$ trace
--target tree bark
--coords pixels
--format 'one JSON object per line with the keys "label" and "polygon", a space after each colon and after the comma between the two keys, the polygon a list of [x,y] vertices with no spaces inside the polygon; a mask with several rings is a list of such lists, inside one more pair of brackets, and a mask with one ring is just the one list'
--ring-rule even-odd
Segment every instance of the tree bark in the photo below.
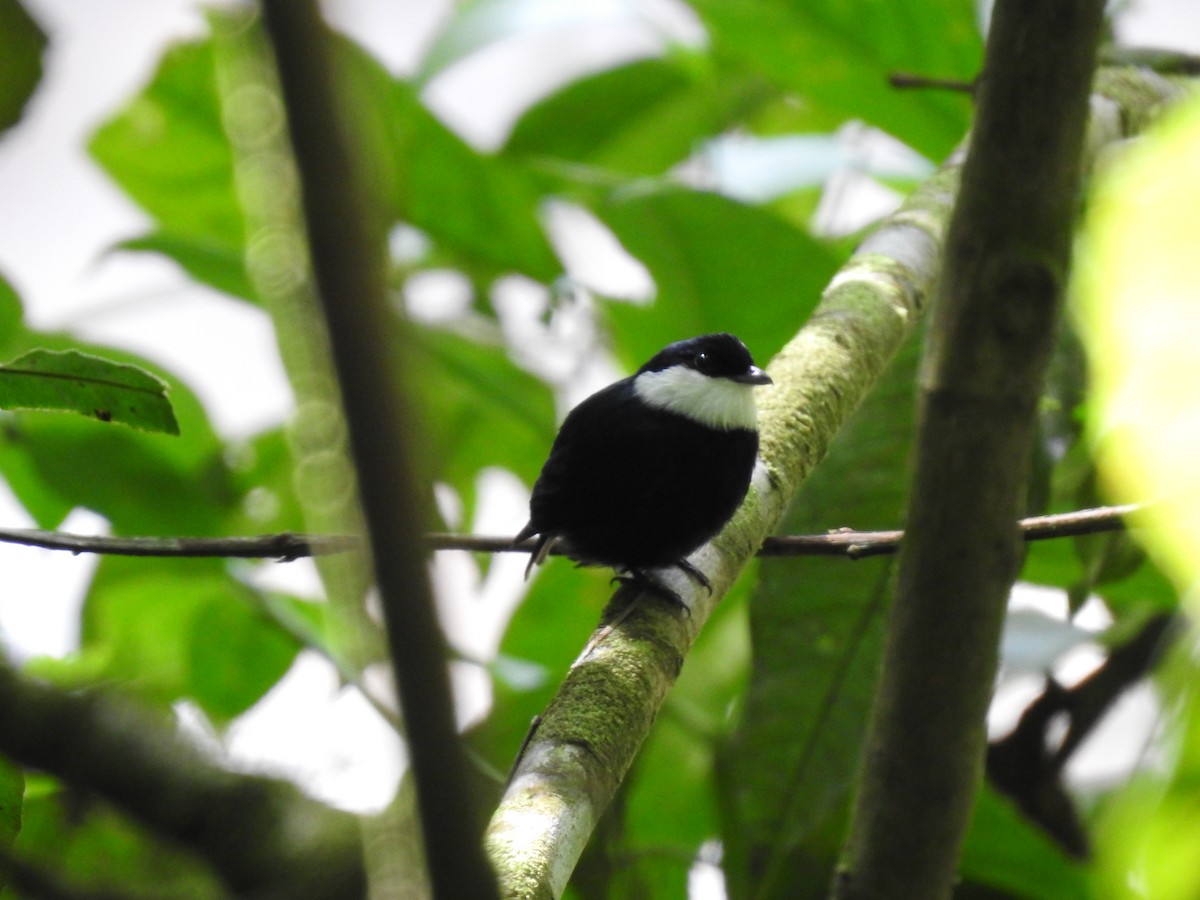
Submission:
{"label": "tree bark", "polygon": [[932,316],[921,376],[915,474],[880,682],[864,756],[864,769],[847,846],[847,866],[835,885],[835,896],[847,900],[931,900],[951,896],[958,858],[981,776],[986,740],[985,716],[991,696],[1006,601],[1020,564],[1020,536],[1014,524],[1024,511],[1026,481],[1037,409],[1066,285],[1089,107],[1088,98],[1104,9],[1101,0],[1001,0],[994,7],[983,74],[979,82],[977,118],[946,246],[944,272]]}

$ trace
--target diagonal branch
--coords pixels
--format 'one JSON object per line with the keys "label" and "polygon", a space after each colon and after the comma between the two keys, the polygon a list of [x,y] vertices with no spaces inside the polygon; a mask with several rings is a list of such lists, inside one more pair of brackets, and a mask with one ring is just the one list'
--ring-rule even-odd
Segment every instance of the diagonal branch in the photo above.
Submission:
{"label": "diagonal branch", "polygon": [[21,675],[6,662],[0,660],[0,754],[23,765],[49,772],[71,786],[93,792],[120,808],[154,832],[204,857],[239,896],[299,896],[340,900],[362,897],[365,886],[358,817],[326,807],[286,782],[228,772],[210,761],[152,716],[120,698],[98,692],[67,692]]}

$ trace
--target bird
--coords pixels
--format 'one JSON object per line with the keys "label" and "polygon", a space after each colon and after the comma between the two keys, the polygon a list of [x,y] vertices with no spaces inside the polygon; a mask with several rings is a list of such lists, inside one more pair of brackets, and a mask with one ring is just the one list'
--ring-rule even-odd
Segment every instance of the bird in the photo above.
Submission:
{"label": "bird", "polygon": [[707,577],[685,558],[718,533],[740,505],[749,489],[759,446],[754,388],[772,383],[772,379],[755,364],[745,344],[731,333],[712,333],[668,344],[632,374],[583,399],[564,419],[531,493],[529,521],[513,540],[515,545],[537,535],[525,575],[543,562],[556,543],[578,565],[611,567],[617,581],[631,581],[683,606],[678,594],[647,574],[650,570],[676,567],[711,591]]}

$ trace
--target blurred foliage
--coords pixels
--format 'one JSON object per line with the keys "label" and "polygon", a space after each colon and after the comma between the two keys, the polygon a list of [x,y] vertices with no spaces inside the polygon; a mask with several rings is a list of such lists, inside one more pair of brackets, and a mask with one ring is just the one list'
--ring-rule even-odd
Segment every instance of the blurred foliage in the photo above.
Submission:
{"label": "blurred foliage", "polygon": [[[466,3],[443,23],[414,80],[398,79],[346,37],[338,39],[339,60],[378,202],[391,223],[421,237],[419,252],[395,259],[396,308],[404,309],[406,277],[449,269],[463,275],[471,302],[448,318],[413,323],[410,342],[397,345],[418,410],[419,449],[428,480],[450,488],[470,523],[482,470],[501,466],[531,484],[555,431],[555,388],[493,303],[500,281],[517,274],[543,305],[533,316],[534,343],[557,353],[572,314],[550,302],[567,268],[544,222],[546,201],[570,202],[587,211],[650,274],[657,295],[647,306],[606,300],[604,284],[588,284],[602,338],[591,348],[630,370],[669,340],[707,331],[732,330],[765,362],[803,324],[848,247],[814,233],[811,218],[819,193],[811,184],[755,204],[734,199],[702,164],[707,141],[733,134],[831,137],[849,121],[880,129],[935,162],[960,141],[969,125],[969,100],[948,92],[890,89],[886,79],[895,70],[968,81],[977,74],[982,48],[972,3],[694,0],[705,39],[567,80],[522,110],[496,153],[478,151],[425,107],[423,89],[456,66],[530,30],[588,26],[600,7],[521,0]],[[731,897],[823,897],[837,860],[872,691],[891,569],[889,560],[770,559],[752,569],[709,622],[571,890],[578,897],[683,897],[691,864],[718,841]],[[218,435],[194,392],[174,374],[131,354],[25,326],[18,294],[0,277],[0,353],[8,360],[35,348],[86,353],[142,369],[167,384],[180,436],[137,432],[92,420],[36,412],[0,413],[0,474],[40,527],[55,528],[76,507],[97,511],[117,534],[221,535],[303,529],[285,431],[275,427],[238,443]],[[113,681],[158,706],[189,701],[220,731],[277,684],[303,642],[328,648],[320,606],[251,587],[243,567],[218,561],[104,559],[86,592],[79,652],[64,660],[33,660],[29,670],[71,686]],[[169,257],[192,279],[249,303],[259,302],[246,267],[246,230],[228,134],[237,124],[236,88],[221,85],[216,43],[205,37],[168,47],[147,84],[93,134],[91,156],[149,219],[147,230],[115,249]],[[985,790],[963,859],[963,896],[1120,897],[1136,860],[1123,843],[1127,822],[1152,822],[1164,835],[1184,807],[1196,754],[1188,752],[1173,776],[1108,789],[1094,804],[1103,831],[1097,863],[1073,863],[1001,798]],[[92,887],[131,892],[150,883],[173,896],[207,897],[214,891],[190,861],[165,853],[127,822],[39,777],[25,793],[19,772],[0,772],[0,845],[20,826],[18,851]],[[478,755],[503,772],[587,635],[609,593],[607,573],[573,569],[560,560],[539,571],[492,660],[493,708],[469,735]],[[920,340],[915,337],[835,444],[785,520],[787,531],[897,527],[902,519]],[[1098,595],[1122,628],[1152,610],[1177,607],[1178,592],[1128,536],[1042,542],[1029,550],[1023,577],[1081,601]],[[1086,368],[1068,323],[1048,389],[1030,509],[1061,511],[1103,502],[1085,432],[1095,412],[1085,400]],[[0,128],[14,119],[38,80],[41,40],[15,0],[0,0],[0,21],[19,20],[22,31],[1,27],[0,77]],[[1185,695],[1181,716],[1194,724],[1194,697]],[[618,6],[645,28],[632,5]]]}
{"label": "blurred foliage", "polygon": [[[21,831],[13,849],[32,865],[50,872],[55,883],[69,891],[85,886],[91,895],[123,896],[127,898],[174,897],[192,900],[217,900],[228,895],[219,882],[196,860],[145,833],[110,807],[89,796],[70,792],[43,775],[30,775],[25,795]],[[19,895],[6,890],[2,896],[11,897]],[[79,895],[65,892],[61,896]]]}
{"label": "blurred foliage", "polygon": [[[1200,443],[1196,380],[1200,372],[1193,344],[1200,291],[1200,262],[1191,239],[1192,213],[1200,199],[1200,181],[1193,162],[1200,149],[1200,103],[1193,98],[1164,117],[1135,145],[1107,163],[1096,182],[1085,226],[1077,306],[1078,322],[1094,366],[1095,395],[1089,423],[1101,482],[1126,503],[1150,501],[1136,517],[1138,545],[1129,540],[1089,548],[1087,572],[1126,575],[1119,585],[1138,584],[1138,592],[1116,596],[1104,582],[1096,590],[1125,608],[1150,603],[1169,609],[1181,595],[1191,616],[1197,612],[1197,546],[1200,542],[1200,484],[1196,464]],[[1195,896],[1200,894],[1200,872],[1182,850],[1200,837],[1197,780],[1200,766],[1200,701],[1195,690],[1197,667],[1193,631],[1159,669],[1170,717],[1172,762],[1161,771],[1142,772],[1127,789],[1109,798],[1100,820],[1101,867],[1093,879],[1103,890],[1125,870],[1135,868],[1148,896]],[[1142,546],[1170,580],[1147,561]]]}
{"label": "blurred foliage", "polygon": [[[879,658],[893,560],[885,556],[855,561],[815,557],[764,560],[749,616],[754,660],[740,726],[724,744],[720,783],[725,817],[726,871],[734,896],[818,897],[826,894],[857,769]],[[807,481],[779,529],[784,533],[816,533],[846,525],[864,529],[894,527],[904,509],[905,473],[915,411],[915,375],[921,340],[911,337],[880,384],[835,439],[825,460]]]}
{"label": "blurred foliage", "polygon": [[45,35],[18,0],[0,0],[0,133],[16,123],[41,77],[42,65],[41,59],[46,43]]}

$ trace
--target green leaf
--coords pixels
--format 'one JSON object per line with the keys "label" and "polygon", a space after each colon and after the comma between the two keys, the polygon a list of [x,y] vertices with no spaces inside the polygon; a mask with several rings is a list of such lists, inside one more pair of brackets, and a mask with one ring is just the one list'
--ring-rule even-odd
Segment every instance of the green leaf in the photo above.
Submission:
{"label": "green leaf", "polygon": [[34,521],[38,528],[53,529],[63,521],[77,504],[66,497],[43,477],[36,460],[21,443],[10,424],[0,432],[0,473],[18,501]]}
{"label": "green leaf", "polygon": [[[753,668],[739,728],[723,751],[720,772],[727,874],[733,895],[795,898],[825,896],[842,836],[840,822],[850,798],[874,690],[892,562],[887,558],[849,559],[818,557],[762,560],[760,585],[750,607]],[[915,374],[921,339],[913,336],[860,409],[834,440],[828,455],[806,483],[780,527],[780,533],[814,533],[844,526],[864,529],[895,528],[901,520],[907,486],[907,461],[913,428]]]}
{"label": "green leaf", "polygon": [[838,266],[834,256],[812,238],[769,212],[708,193],[670,188],[622,196],[595,210],[630,253],[647,265],[659,290],[654,304],[644,307],[610,303],[605,309],[628,365],[639,365],[671,341],[707,332],[728,331],[739,335],[760,362],[771,358],[816,305],[824,287]]}
{"label": "green leaf", "polygon": [[0,274],[0,352],[7,356],[12,348],[20,343],[24,336],[24,324],[23,307],[20,297],[8,281]]}
{"label": "green leaf", "polygon": [[191,669],[186,691],[216,722],[228,722],[258,702],[287,672],[301,647],[299,642],[264,612],[265,598],[228,577],[220,590],[198,606],[187,630],[186,658]]}
{"label": "green leaf", "polygon": [[[1074,601],[1081,602],[1090,596],[1100,596],[1119,621],[1141,616],[1152,610],[1159,611],[1178,609],[1180,602],[1179,591],[1151,558],[1142,555],[1136,566],[1123,572],[1119,579],[1102,579],[1097,577],[1106,567],[1101,559],[1096,569],[1091,568],[1092,556],[1081,552],[1077,541],[1059,539],[1038,541],[1029,545],[1020,577],[1020,581],[1064,589]],[[1088,540],[1084,546],[1095,547],[1095,542]],[[1107,544],[1100,544],[1098,552],[1103,552]],[[1105,538],[1107,535],[1094,535],[1089,538]],[[1121,535],[1126,541],[1129,535]]]}
{"label": "green leaf", "polygon": [[178,435],[179,427],[167,395],[167,385],[155,376],[136,366],[118,363],[77,351],[58,351],[35,349],[0,367],[0,408],[70,411],[106,422],[116,422],[147,431]]}
{"label": "green leaf", "polygon": [[[10,853],[22,827],[25,789],[25,777],[22,769],[6,760],[0,760],[0,851],[6,854]],[[0,890],[3,890],[8,871],[0,872]]]}
{"label": "green leaf", "polygon": [[46,36],[18,0],[0,0],[0,133],[18,121],[27,102],[40,80],[42,73],[41,59],[46,43]]}
{"label": "green leaf", "polygon": [[[44,416],[37,419],[24,417],[10,427],[6,436],[10,452],[24,454],[27,464],[22,471],[35,474],[43,490],[50,490],[70,506],[83,506],[107,517],[119,534],[210,534],[218,532],[219,522],[238,499],[233,493],[223,461],[216,456],[194,466],[164,447],[165,437],[154,442],[139,434],[108,429],[99,430],[80,420],[64,419],[51,420]],[[24,499],[23,491],[13,488]]]}
{"label": "green leaf", "polygon": [[1095,407],[1090,425],[1098,464],[1108,490],[1118,501],[1147,503],[1135,517],[1141,542],[1180,586],[1188,602],[1196,598],[1191,588],[1200,573],[1196,550],[1200,545],[1200,523],[1195,515],[1200,493],[1194,460],[1200,452],[1200,439],[1192,425],[1200,414],[1200,403],[1191,387],[1200,368],[1189,336],[1196,330],[1200,261],[1180,232],[1200,198],[1200,178],[1193,163],[1200,150],[1200,100],[1193,96],[1178,105],[1128,153],[1102,172],[1089,202],[1078,288],[1078,313],[1090,360]]}
{"label": "green leaf", "polygon": [[418,227],[462,268],[481,278],[516,271],[541,281],[551,281],[563,271],[540,222],[539,205],[542,199],[531,176],[510,161],[476,151],[432,114],[411,83],[393,78],[383,66],[360,47],[345,39],[335,43],[345,79],[343,84],[368,178],[393,219]]}
{"label": "green leaf", "polygon": [[456,15],[450,17],[426,53],[419,75],[422,82],[426,82],[445,69],[488,47],[510,38],[538,31],[619,23],[633,24],[638,18],[637,7],[621,3],[562,3],[552,0],[476,0],[461,5]]}
{"label": "green leaf", "polygon": [[975,20],[975,6],[955,0],[934,0],[921,4],[831,0],[796,3],[789,0],[762,0],[753,4],[734,0],[696,0],[693,6],[703,20],[712,42],[712,55],[719,60],[732,59],[797,95],[809,113],[812,130],[829,130],[855,118],[889,132],[930,159],[941,160],[963,138],[971,111],[969,98],[944,91],[893,89],[887,76],[900,71],[970,81],[979,73],[983,47]]}
{"label": "green leaf", "polygon": [[14,848],[18,857],[81,890],[68,896],[134,897],[151,895],[196,900],[219,900],[228,896],[227,890],[197,857],[153,836],[143,827],[134,825],[106,804],[91,797],[80,803],[80,795],[63,787],[45,775],[32,775],[29,780],[22,832]]}
{"label": "green leaf", "polygon": [[562,274],[562,268],[543,230],[538,211],[540,198],[530,177],[507,161],[480,154],[444,126],[423,105],[413,88],[402,82],[393,82],[384,112],[390,125],[390,164],[396,175],[393,202],[396,217],[417,227],[458,254],[472,265],[496,273],[516,271],[546,283]]}
{"label": "green leaf", "polygon": [[226,530],[231,533],[275,533],[287,531],[303,531],[306,527],[304,515],[296,491],[292,456],[285,427],[277,427],[254,436],[245,442],[231,446],[226,454],[234,480],[233,488],[242,501],[229,519]]}
{"label": "green leaf", "polygon": [[[157,234],[143,239],[140,249],[152,248],[171,256],[192,274],[220,288],[222,283],[249,284],[242,264],[246,228],[233,180],[234,160],[223,128],[212,40],[179,44],[168,48],[148,86],[96,132],[89,147],[93,156],[118,185],[158,223]],[[212,281],[213,267],[198,267],[197,250],[202,247],[211,259],[228,259],[229,268]]]}
{"label": "green leaf", "polygon": [[[479,154],[431,115],[410,85],[393,78],[384,67],[347,39],[334,42],[345,77],[346,105],[362,145],[364,166],[390,218],[417,226],[449,250],[465,266],[494,275],[515,270],[542,280],[551,280],[562,272],[538,218],[539,197],[527,175],[504,161]],[[235,186],[233,154],[223,127],[213,39],[176,45],[167,51],[147,88],[95,134],[90,147],[93,156],[117,182],[158,224],[153,233],[122,244],[125,249],[160,252],[174,260],[193,277],[232,295],[253,300],[256,296],[245,266],[246,225]]]}
{"label": "green leaf", "polygon": [[406,330],[404,343],[399,349],[406,361],[406,390],[419,402],[422,426],[417,449],[429,477],[453,486],[471,511],[479,471],[488,466],[503,466],[531,485],[538,473],[555,435],[554,399],[547,385],[515,366],[502,347],[478,343],[444,329],[413,327]]}
{"label": "green leaf", "polygon": [[1048,838],[1021,816],[1008,800],[998,795],[986,783],[982,788],[962,850],[960,872],[964,880],[979,883],[1003,891],[1004,895],[1036,900],[1086,900],[1092,896],[1085,867],[1068,859]]}
{"label": "green leaf", "polygon": [[[10,413],[0,434],[0,472],[41,527],[55,527],[72,507],[83,506],[107,517],[118,534],[214,534],[241,499],[234,490],[221,444],[196,396],[182,383],[157,370],[154,374],[170,382],[173,410],[180,424],[179,436],[117,428],[101,428],[79,417],[35,412]],[[56,334],[41,333],[28,336],[38,344],[56,349],[93,353],[100,348]],[[102,348],[105,357],[154,371],[154,367],[144,360],[115,348]]]}
{"label": "green leaf", "polygon": [[255,704],[288,671],[300,644],[264,612],[266,600],[227,572],[221,560],[154,560],[105,557],[98,568],[84,605],[80,655],[64,660],[39,660],[30,664],[31,670],[67,683],[117,679],[157,705],[168,705],[181,699],[193,700],[218,724],[226,723]]}
{"label": "green leaf", "polygon": [[581,163],[624,175],[659,175],[691,155],[699,142],[741,120],[773,93],[756,77],[731,73],[714,73],[688,64],[691,60],[679,56],[660,59],[641,60],[577,81],[527,110],[517,122],[505,146],[505,156],[528,159],[535,164],[546,158]]}
{"label": "green leaf", "polygon": [[232,296],[256,303],[257,295],[246,269],[241,248],[228,241],[214,241],[201,235],[184,235],[165,232],[157,232],[117,243],[117,250],[158,253],[171,259],[194,279]]}

